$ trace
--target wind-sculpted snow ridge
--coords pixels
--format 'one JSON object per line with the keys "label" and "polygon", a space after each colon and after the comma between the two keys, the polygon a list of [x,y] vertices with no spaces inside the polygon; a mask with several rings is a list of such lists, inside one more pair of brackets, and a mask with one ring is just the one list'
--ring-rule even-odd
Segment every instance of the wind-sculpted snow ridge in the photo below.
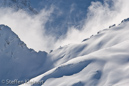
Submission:
{"label": "wind-sculpted snow ridge", "polygon": [[[71,60],[41,75],[36,78],[33,78],[33,80],[42,80],[46,82],[41,86],[127,86],[128,84],[129,77],[129,73],[127,72],[129,69],[129,50],[127,49],[129,45],[129,41],[125,41],[115,46],[100,50],[96,52],[92,53],[88,55],[81,56]],[[23,86],[32,86],[30,85],[20,85]],[[36,86],[35,84],[34,86]]]}
{"label": "wind-sculpted snow ridge", "polygon": [[82,42],[83,43],[77,44],[70,44],[63,47],[58,48],[60,49],[55,50],[48,55],[48,57],[52,58],[54,65],[57,66],[68,61],[69,60],[74,58],[80,56],[86,55],[96,51],[102,49],[113,46],[117,44],[126,40],[129,40],[129,27],[128,29],[129,25],[129,22],[125,22],[121,23],[121,24],[117,26],[113,26],[112,28],[106,29],[103,30],[99,32],[95,35],[90,37],[91,38],[87,38],[87,40]]}
{"label": "wind-sculpted snow ridge", "polygon": [[[79,44],[71,44],[60,48],[52,52],[47,56],[53,61],[51,65],[54,68],[30,80],[30,82],[34,81],[38,82],[40,81],[44,81],[44,85],[43,83],[42,86],[128,86],[129,82],[129,72],[128,74],[129,68],[129,27],[129,22],[125,21],[120,24],[121,25],[111,27],[110,29],[106,29],[93,36],[87,40]],[[28,83],[23,84],[19,86],[41,86],[37,84]]]}
{"label": "wind-sculpted snow ridge", "polygon": [[[21,41],[17,35],[13,32],[12,32],[10,28],[4,25],[0,25],[0,79],[1,83],[0,81],[0,86],[7,86],[6,84],[8,83],[2,83],[2,80],[14,80],[16,79],[21,80],[30,79],[40,74],[46,70],[47,68],[44,67],[45,62],[47,59],[47,53],[45,52],[36,52],[32,49],[28,49],[24,43],[24,42]],[[9,86],[13,85],[11,83],[10,82]],[[16,86],[19,84],[15,85],[12,86]]]}

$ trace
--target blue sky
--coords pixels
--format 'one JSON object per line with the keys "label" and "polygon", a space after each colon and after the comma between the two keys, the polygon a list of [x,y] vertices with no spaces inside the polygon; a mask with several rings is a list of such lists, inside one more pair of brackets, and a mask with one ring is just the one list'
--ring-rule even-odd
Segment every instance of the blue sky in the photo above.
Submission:
{"label": "blue sky", "polygon": [[57,37],[63,35],[67,32],[69,27],[74,26],[79,29],[82,28],[80,24],[80,23],[83,24],[85,17],[86,19],[87,12],[87,8],[91,5],[91,1],[101,1],[101,2],[104,0],[31,0],[32,7],[33,7],[39,11],[40,9],[45,8],[51,8],[49,7],[53,6],[54,10],[51,16],[51,20],[53,21],[48,21],[45,26],[47,29],[46,28],[46,33],[50,34],[57,35]]}

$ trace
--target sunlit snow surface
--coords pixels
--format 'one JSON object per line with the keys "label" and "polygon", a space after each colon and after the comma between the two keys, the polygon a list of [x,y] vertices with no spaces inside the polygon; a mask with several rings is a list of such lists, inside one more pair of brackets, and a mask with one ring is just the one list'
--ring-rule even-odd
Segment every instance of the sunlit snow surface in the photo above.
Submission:
{"label": "sunlit snow surface", "polygon": [[[79,44],[78,45],[74,44],[68,45],[58,49],[49,54],[48,57],[52,59],[51,60],[53,64],[53,69],[50,70],[30,80],[31,81],[38,81],[43,80],[44,82],[45,83],[41,86],[128,86],[129,84],[129,36],[129,22],[127,21],[124,22],[117,26],[115,26],[109,29],[106,29],[102,31],[98,32],[98,34]],[[19,86],[31,86],[32,84],[27,83],[25,84]],[[32,86],[36,86],[38,85],[34,85]]]}
{"label": "sunlit snow surface", "polygon": [[[51,53],[41,52],[36,52],[32,49],[27,48],[25,43],[21,41],[17,35],[7,26],[3,25],[0,25],[0,86],[17,86],[18,84],[7,85],[7,83],[2,83],[2,80],[8,80],[6,79],[12,80],[16,79],[25,81],[27,79],[32,79],[27,83],[19,85],[22,86],[75,86],[128,86],[129,84],[129,23],[129,19],[126,19],[119,25],[108,28],[103,30],[99,32],[95,35],[85,39],[81,42],[78,44],[70,44],[59,48],[50,52]],[[10,0],[12,1],[6,0],[0,0],[0,6],[1,4],[5,7],[8,6],[17,9],[15,10],[23,9],[31,14],[36,13],[36,12],[32,7],[31,9],[30,3],[26,0]],[[59,24],[58,22],[65,20],[63,19],[62,18],[61,21],[59,16],[59,21],[53,21],[55,25],[55,23],[62,26],[62,24],[66,26],[70,23],[68,22],[73,22],[70,16],[71,21]],[[60,9],[64,9],[61,18],[65,16],[66,16],[66,21],[68,16],[66,15],[71,15],[73,17],[72,13],[70,14],[63,8],[62,8]],[[41,81],[45,82],[42,85],[30,83],[31,82],[39,82]],[[65,29],[66,31],[65,27],[60,29],[63,33]],[[76,21],[73,23],[77,24],[80,22]],[[3,1],[6,1],[6,5],[3,4]],[[56,3],[62,6],[63,7],[62,4]],[[56,31],[54,27],[53,31]],[[54,26],[50,26],[50,28],[53,27]],[[56,15],[53,17],[56,18]],[[76,6],[81,4],[77,4]],[[82,16],[82,20],[84,16]],[[54,24],[52,23],[50,22],[50,24]],[[49,28],[49,24],[48,22],[48,26]],[[18,1],[17,3],[15,2]],[[19,3],[21,4],[16,4]],[[77,12],[78,13],[81,11]],[[69,14],[64,14],[67,13]]]}

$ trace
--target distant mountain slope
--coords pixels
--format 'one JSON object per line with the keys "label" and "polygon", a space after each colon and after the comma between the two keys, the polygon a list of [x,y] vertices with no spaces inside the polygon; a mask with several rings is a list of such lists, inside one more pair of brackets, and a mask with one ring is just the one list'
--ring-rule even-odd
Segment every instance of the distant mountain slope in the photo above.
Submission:
{"label": "distant mountain slope", "polygon": [[[128,86],[129,82],[128,83],[129,77],[129,73],[127,72],[129,69],[129,27],[129,23],[128,19],[125,19],[122,23],[109,29],[104,30],[98,33],[97,35],[93,36],[86,41],[83,42],[77,45],[73,45],[73,44],[62,47],[52,52],[48,55],[52,60],[54,64],[53,64],[55,67],[47,72],[40,75],[35,78],[31,79],[31,81],[36,81],[43,80],[45,83],[41,86]],[[22,86],[30,86],[33,84],[22,84],[24,85],[19,85]],[[34,85],[32,86],[36,86],[38,85]]]}
{"label": "distant mountain slope", "polygon": [[[10,79],[9,80],[19,79],[17,80],[23,80],[32,78],[42,73],[43,72],[45,72],[47,68],[45,66],[44,68],[45,62],[47,59],[47,53],[45,52],[35,52],[34,50],[30,49],[28,49],[24,43],[24,42],[21,41],[17,35],[13,32],[11,30],[9,27],[2,25],[0,25],[0,81]],[[0,86],[5,86],[7,85],[3,84],[0,82]]]}

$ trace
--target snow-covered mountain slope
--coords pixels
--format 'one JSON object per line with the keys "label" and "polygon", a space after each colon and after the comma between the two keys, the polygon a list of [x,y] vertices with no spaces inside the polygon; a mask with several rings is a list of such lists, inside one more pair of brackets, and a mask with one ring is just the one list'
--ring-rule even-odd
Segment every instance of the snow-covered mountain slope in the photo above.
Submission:
{"label": "snow-covered mountain slope", "polygon": [[121,24],[115,27],[115,26],[111,28],[107,29],[104,30],[97,33],[97,34],[98,35],[92,36],[86,40],[79,44],[73,44],[67,45],[63,47],[61,47],[58,49],[52,52],[48,55],[54,62],[53,62],[55,66],[57,66],[68,61],[69,60],[79,56],[87,55],[88,54],[96,51],[102,49],[109,47],[110,47],[126,40],[129,40],[129,27],[128,29],[129,25],[129,22],[126,21],[129,19],[125,19]]}
{"label": "snow-covered mountain slope", "polygon": [[[112,27],[113,28],[103,30],[103,31],[98,32],[98,34],[79,44],[74,44],[68,45],[64,47],[60,47],[59,49],[55,50],[48,55],[49,59],[50,57],[54,64],[51,64],[54,68],[30,80],[31,81],[39,81],[43,80],[45,82],[42,86],[128,86],[129,82],[129,72],[128,74],[129,68],[129,23],[127,18],[126,20],[122,21],[120,25]],[[28,83],[20,85],[23,86],[30,86],[33,84],[28,82]],[[32,85],[35,86],[39,86],[41,85]]]}
{"label": "snow-covered mountain slope", "polygon": [[[59,66],[33,79],[34,80],[41,80],[41,79],[46,82],[42,85],[45,86],[126,86],[128,85],[129,75],[128,70],[129,72],[129,51],[127,46],[129,46],[129,41],[125,41],[112,47],[106,48],[88,55],[83,55],[85,56],[78,57],[67,62],[66,63]],[[21,85],[24,86],[30,86],[28,85]]]}
{"label": "snow-covered mountain slope", "polygon": [[18,10],[22,9],[32,14],[36,14],[38,12],[33,8],[32,8],[30,4],[30,0],[0,0],[0,7],[5,7],[3,8],[8,7],[10,7],[16,10]]}
{"label": "snow-covered mountain slope", "polygon": [[[47,69],[48,68],[44,67],[45,62],[47,59],[47,53],[45,52],[35,52],[34,50],[30,49],[28,49],[24,43],[24,42],[21,41],[17,35],[13,32],[11,30],[9,27],[2,25],[0,25],[0,81],[10,79],[8,80],[12,80],[16,79],[21,80],[30,79],[42,73],[43,71],[44,73]],[[0,86],[7,86],[4,84],[1,83],[3,82],[0,82]]]}

